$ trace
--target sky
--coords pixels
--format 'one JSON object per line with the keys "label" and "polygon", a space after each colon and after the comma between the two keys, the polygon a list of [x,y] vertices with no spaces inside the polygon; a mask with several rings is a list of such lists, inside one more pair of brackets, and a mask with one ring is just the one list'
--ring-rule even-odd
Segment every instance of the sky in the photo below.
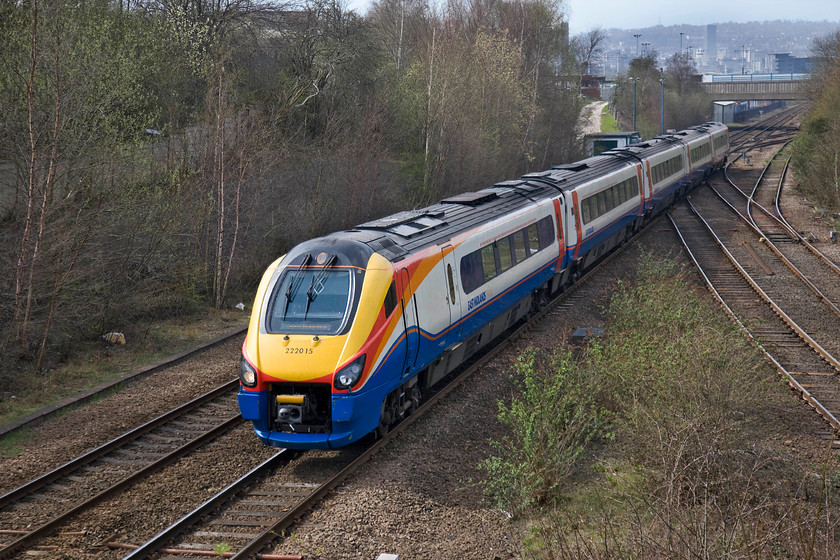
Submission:
{"label": "sky", "polygon": [[[666,25],[686,24],[701,25],[716,23],[775,20],[840,21],[840,0],[621,0],[564,0],[569,19],[571,36],[596,28],[643,28],[659,24]],[[349,7],[365,14],[371,0],[345,0]]]}
{"label": "sky", "polygon": [[659,24],[666,25],[684,24],[701,25],[715,23],[775,20],[840,21],[840,0],[698,0],[565,0],[571,36],[599,27],[604,29],[615,28],[644,28]]}

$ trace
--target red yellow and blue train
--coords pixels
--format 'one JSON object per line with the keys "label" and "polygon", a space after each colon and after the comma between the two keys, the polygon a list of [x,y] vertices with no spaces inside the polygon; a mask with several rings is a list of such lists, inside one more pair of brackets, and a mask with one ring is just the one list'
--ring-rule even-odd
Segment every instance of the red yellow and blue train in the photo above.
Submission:
{"label": "red yellow and blue train", "polygon": [[258,288],[240,363],[239,405],[243,418],[253,422],[256,434],[265,444],[295,449],[332,448],[347,445],[372,432],[381,435],[418,405],[423,392],[546,300],[549,295],[570,284],[593,263],[637,232],[643,225],[724,164],[729,147],[728,129],[720,123],[709,123],[502,183],[483,190],[455,195],[425,209],[406,211],[299,244],[268,267]]}

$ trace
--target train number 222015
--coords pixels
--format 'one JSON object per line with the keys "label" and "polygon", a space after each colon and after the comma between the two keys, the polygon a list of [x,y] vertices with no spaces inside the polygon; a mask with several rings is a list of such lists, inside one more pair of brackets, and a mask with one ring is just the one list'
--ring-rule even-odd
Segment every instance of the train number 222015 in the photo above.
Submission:
{"label": "train number 222015", "polygon": [[313,354],[313,348],[291,348],[287,347],[284,352],[287,354]]}

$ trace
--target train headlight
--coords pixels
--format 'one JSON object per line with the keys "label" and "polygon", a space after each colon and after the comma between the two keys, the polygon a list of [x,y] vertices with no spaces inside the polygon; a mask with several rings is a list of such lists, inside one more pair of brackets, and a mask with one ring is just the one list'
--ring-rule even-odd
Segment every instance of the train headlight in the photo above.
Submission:
{"label": "train headlight", "polygon": [[240,360],[239,367],[239,377],[242,384],[247,387],[252,388],[257,385],[257,376],[255,368],[251,366],[243,356]]}
{"label": "train headlight", "polygon": [[357,384],[361,377],[364,368],[366,356],[363,353],[361,356],[337,372],[334,379],[334,385],[337,390],[342,390],[351,388]]}

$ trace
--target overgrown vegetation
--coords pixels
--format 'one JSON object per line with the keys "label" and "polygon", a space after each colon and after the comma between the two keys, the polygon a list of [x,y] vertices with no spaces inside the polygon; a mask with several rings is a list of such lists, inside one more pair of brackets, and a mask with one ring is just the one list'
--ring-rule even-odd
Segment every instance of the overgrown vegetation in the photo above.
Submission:
{"label": "overgrown vegetation", "polygon": [[814,54],[810,94],[813,104],[812,109],[802,123],[800,132],[793,144],[793,170],[799,181],[800,189],[818,205],[836,212],[840,209],[840,30],[816,40],[812,50]]}
{"label": "overgrown vegetation", "polygon": [[133,342],[161,319],[190,315],[205,306],[225,308],[249,297],[266,265],[296,242],[391,213],[578,157],[580,145],[576,135],[578,66],[560,29],[562,0],[491,0],[430,3],[425,0],[378,0],[363,18],[336,0],[242,0],[231,2],[144,0],[129,2],[110,0],[26,0],[0,3],[0,289],[8,296],[0,302],[0,388],[19,394],[34,388],[33,379],[58,365],[106,332],[121,331]]}
{"label": "overgrown vegetation", "polygon": [[[530,558],[835,558],[840,528],[837,521],[838,462],[827,447],[823,465],[812,466],[784,448],[776,438],[785,426],[773,427],[780,420],[774,409],[790,407],[790,395],[733,325],[696,295],[690,277],[668,262],[647,257],[633,284],[618,284],[608,308],[608,336],[591,344],[576,362],[526,356],[516,375],[543,380],[540,388],[524,382],[522,395],[502,407],[501,417],[514,433],[508,445],[496,446],[498,456],[489,461],[497,475],[507,467],[525,482],[544,475],[538,484],[520,484],[512,490],[493,480],[488,487],[503,508],[529,519],[533,528],[526,543]],[[556,406],[563,418],[572,410],[589,411],[583,437],[568,438],[568,423],[542,423],[539,412]],[[544,469],[545,442],[553,442],[552,456],[565,458],[564,470]],[[561,396],[552,388],[563,385]]]}
{"label": "overgrown vegetation", "polygon": [[508,404],[500,403],[499,419],[511,432],[511,436],[503,441],[494,443],[494,448],[504,455],[491,457],[482,465],[488,476],[488,489],[501,507],[514,514],[555,501],[563,483],[573,474],[575,465],[593,438],[607,436],[605,419],[606,411],[594,403],[598,388],[585,370],[574,363],[569,353],[559,353],[548,356],[531,351],[520,357],[513,376],[521,388],[521,395]]}

